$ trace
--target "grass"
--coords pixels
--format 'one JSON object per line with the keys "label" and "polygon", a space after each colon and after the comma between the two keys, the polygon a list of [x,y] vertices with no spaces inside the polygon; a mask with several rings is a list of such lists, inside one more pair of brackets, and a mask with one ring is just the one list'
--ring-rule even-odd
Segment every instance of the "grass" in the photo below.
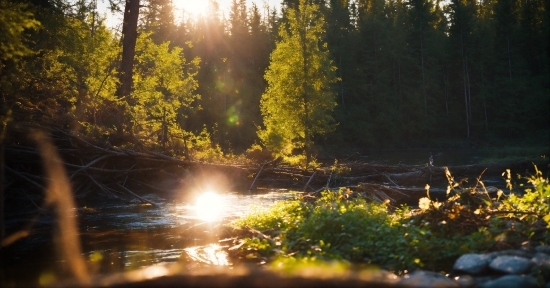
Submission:
{"label": "grass", "polygon": [[465,187],[451,185],[449,199],[441,203],[427,198],[421,199],[421,208],[415,209],[405,206],[396,209],[360,198],[348,199],[346,191],[333,192],[325,191],[314,201],[302,198],[278,202],[268,210],[256,211],[231,223],[232,227],[240,231],[253,232],[241,234],[242,240],[240,248],[234,251],[233,257],[246,261],[273,263],[278,267],[299,263],[338,262],[362,265],[374,265],[401,274],[417,269],[450,273],[454,261],[461,255],[467,253],[481,253],[495,250],[516,248],[526,241],[538,244],[550,244],[550,234],[547,227],[550,222],[550,186],[539,170],[529,178],[530,188],[520,192],[516,187],[508,187],[509,196],[501,191],[492,199],[485,193],[477,193],[479,187],[483,192],[483,183],[478,187]]}

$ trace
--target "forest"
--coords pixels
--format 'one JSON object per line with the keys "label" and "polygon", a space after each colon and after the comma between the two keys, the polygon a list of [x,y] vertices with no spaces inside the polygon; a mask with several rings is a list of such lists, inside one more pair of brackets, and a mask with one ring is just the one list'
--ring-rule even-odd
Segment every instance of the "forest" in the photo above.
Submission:
{"label": "forest", "polygon": [[[250,282],[235,268],[235,275],[210,277],[218,264],[202,260],[199,253],[227,255],[226,263],[298,267],[302,264],[325,267],[332,273],[316,272],[323,276],[362,267],[373,273],[366,280],[387,287],[405,287],[411,272],[433,271],[435,280],[470,281],[470,287],[497,279],[510,286],[508,275],[540,288],[550,283],[550,188],[548,179],[550,131],[550,0],[281,0],[279,6],[259,6],[248,0],[209,0],[204,14],[185,14],[170,0],[0,0],[0,282],[7,287],[46,286],[70,278],[67,286],[132,287],[125,276],[100,278],[104,275],[141,268],[148,272],[135,281],[176,281],[180,287],[183,279],[158,277],[172,273],[158,264],[174,262],[176,269],[197,272],[200,264],[208,264],[205,275],[190,274],[183,278],[190,287],[200,282],[203,287],[268,287],[285,279],[295,285],[300,278],[266,278],[256,272],[247,275],[261,282]],[[512,276],[487,264],[496,275],[471,273],[456,265],[463,256],[491,257],[523,256],[531,267]],[[390,163],[381,158],[421,152],[422,161]],[[341,284],[364,287],[365,279],[338,277]],[[326,279],[313,277],[308,285],[318,288]],[[256,203],[272,205],[266,210],[247,210]],[[429,150],[464,159],[458,164],[446,158]],[[492,155],[467,154],[481,147]],[[378,275],[386,275],[392,282],[376,282]],[[364,160],[368,151],[381,157]],[[521,156],[512,159],[502,156],[508,152]],[[198,215],[217,214],[209,221]],[[112,14],[122,21],[113,25]]]}
{"label": "forest", "polygon": [[45,125],[56,125],[114,146],[124,145],[199,160],[212,160],[254,149],[265,149],[276,155],[313,157],[326,149],[420,148],[443,146],[463,148],[506,143],[549,143],[550,119],[550,38],[549,1],[539,0],[453,0],[449,2],[426,0],[307,0],[308,8],[301,8],[298,0],[282,0],[280,9],[247,4],[246,0],[233,0],[228,13],[221,11],[217,1],[210,1],[206,15],[193,18],[175,14],[173,3],[168,0],[105,1],[113,12],[123,16],[126,25],[133,16],[135,25],[108,27],[105,12],[98,11],[97,0],[2,1],[0,5],[0,69],[1,117],[4,125],[30,122]]}

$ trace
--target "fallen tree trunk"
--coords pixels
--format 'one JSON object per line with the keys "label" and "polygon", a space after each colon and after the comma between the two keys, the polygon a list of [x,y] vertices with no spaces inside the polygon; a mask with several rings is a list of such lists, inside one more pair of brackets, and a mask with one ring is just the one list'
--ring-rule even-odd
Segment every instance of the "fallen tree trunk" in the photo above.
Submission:
{"label": "fallen tree trunk", "polygon": [[[280,164],[280,159],[260,165],[255,164],[227,165],[194,162],[154,152],[138,151],[102,145],[75,133],[61,129],[51,128],[50,133],[58,149],[72,185],[74,196],[80,201],[89,200],[116,199],[130,203],[136,201],[143,203],[152,202],[143,195],[152,193],[173,196],[214,188],[220,191],[245,191],[257,189],[288,189],[298,191],[317,191],[342,187],[368,187],[379,200],[393,199],[397,202],[409,202],[408,198],[414,198],[425,193],[424,188],[425,184],[439,183],[443,189],[446,184],[445,167],[416,165],[384,165],[376,163],[351,162],[320,168],[314,171],[308,171]],[[30,130],[26,132],[16,131],[18,135],[5,143],[5,167],[6,179],[11,179],[5,187],[6,201],[16,201],[14,207],[41,205],[35,199],[43,193],[45,179],[41,166],[41,157],[32,141],[25,141],[23,135],[28,135]],[[532,163],[526,162],[469,165],[447,167],[455,178],[466,177],[477,178],[483,173],[483,177],[501,175],[508,167],[517,173],[523,173],[528,169],[533,169]],[[17,194],[22,190],[30,197],[22,197]],[[546,168],[547,164],[538,167]]]}

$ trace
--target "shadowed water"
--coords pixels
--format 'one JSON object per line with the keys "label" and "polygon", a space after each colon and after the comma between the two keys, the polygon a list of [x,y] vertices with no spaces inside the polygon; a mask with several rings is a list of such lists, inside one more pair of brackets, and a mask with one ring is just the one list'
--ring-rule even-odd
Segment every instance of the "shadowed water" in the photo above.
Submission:
{"label": "shadowed water", "polygon": [[206,265],[231,265],[218,241],[225,224],[249,212],[252,207],[268,207],[276,201],[292,197],[296,194],[278,191],[257,194],[230,192],[217,194],[222,205],[215,207],[202,207],[202,210],[215,209],[212,213],[217,214],[215,219],[204,219],[205,211],[198,211],[195,203],[164,199],[154,195],[145,195],[146,199],[159,205],[156,206],[140,204],[122,205],[113,205],[88,209],[81,209],[80,218],[82,232],[81,237],[85,252],[90,264],[96,272],[105,273],[118,272],[158,264],[170,263],[175,261],[186,263],[191,267]]}
{"label": "shadowed water", "polygon": [[[249,212],[252,206],[261,206],[266,208],[278,200],[294,197],[295,194],[284,191],[266,191],[256,193],[218,192],[219,199],[207,201],[197,208],[196,198],[179,195],[170,195],[166,198],[153,193],[140,196],[158,205],[143,204],[138,201],[134,203],[108,202],[92,207],[78,208],[79,232],[84,255],[93,274],[106,274],[133,270],[158,264],[179,263],[189,270],[204,267],[232,265],[223,249],[226,242],[218,242],[225,224]],[[51,215],[43,215],[37,220],[36,229],[31,236],[19,241],[10,248],[1,273],[2,283],[12,283],[23,280],[33,283],[43,284],[52,281],[56,266],[65,264],[62,260],[56,258],[51,240],[50,227],[46,224],[52,222]],[[483,156],[480,152],[470,151],[387,150],[361,156],[361,161],[382,163],[390,165],[426,165],[431,151],[434,156],[434,165],[441,166],[476,164]],[[483,178],[485,186],[504,184],[501,178]],[[204,210],[212,208],[217,215],[211,219],[205,219]],[[445,191],[445,184],[438,188],[434,185],[431,190]]]}

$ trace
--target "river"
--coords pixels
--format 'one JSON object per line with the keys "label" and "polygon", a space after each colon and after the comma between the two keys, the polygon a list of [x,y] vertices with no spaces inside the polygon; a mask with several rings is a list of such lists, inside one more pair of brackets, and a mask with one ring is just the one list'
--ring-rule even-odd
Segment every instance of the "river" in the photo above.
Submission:
{"label": "river", "polygon": [[[215,265],[219,266],[232,265],[221,246],[218,233],[225,223],[249,212],[252,206],[268,208],[275,201],[292,197],[296,194],[283,190],[274,191],[260,190],[255,192],[236,192],[218,191],[213,194],[203,191],[191,197],[182,195],[149,193],[141,196],[156,205],[144,204],[137,200],[133,203],[117,201],[107,201],[94,206],[78,208],[79,232],[84,256],[93,274],[106,274],[128,271],[157,264],[182,263],[187,269]],[[18,241],[2,251],[0,282],[3,287],[41,284],[45,284],[54,279],[55,269],[62,261],[56,256],[51,233],[52,216],[47,213],[35,219],[33,234]],[[438,166],[476,164],[484,157],[480,152],[475,151],[440,150],[436,151],[422,150],[388,150],[359,156],[359,161],[409,165],[426,165],[431,152],[434,156],[434,164]],[[33,217],[17,217],[6,223],[8,227],[21,227]],[[503,179],[484,179],[487,185],[504,185]]]}
{"label": "river", "polygon": [[[108,274],[128,271],[157,264],[164,264],[177,262],[189,269],[213,265],[232,265],[219,242],[219,233],[224,224],[247,213],[252,209],[266,209],[276,201],[294,197],[296,193],[280,190],[276,191],[244,192],[207,192],[191,197],[180,197],[174,194],[164,198],[156,194],[143,195],[144,198],[156,204],[108,202],[94,207],[83,207],[78,209],[80,236],[84,256],[93,274]],[[51,241],[51,216],[45,215],[36,221],[34,233],[20,240],[8,247],[3,253],[0,280],[4,287],[29,285],[33,286],[46,284],[54,279],[55,268],[60,264]]]}

